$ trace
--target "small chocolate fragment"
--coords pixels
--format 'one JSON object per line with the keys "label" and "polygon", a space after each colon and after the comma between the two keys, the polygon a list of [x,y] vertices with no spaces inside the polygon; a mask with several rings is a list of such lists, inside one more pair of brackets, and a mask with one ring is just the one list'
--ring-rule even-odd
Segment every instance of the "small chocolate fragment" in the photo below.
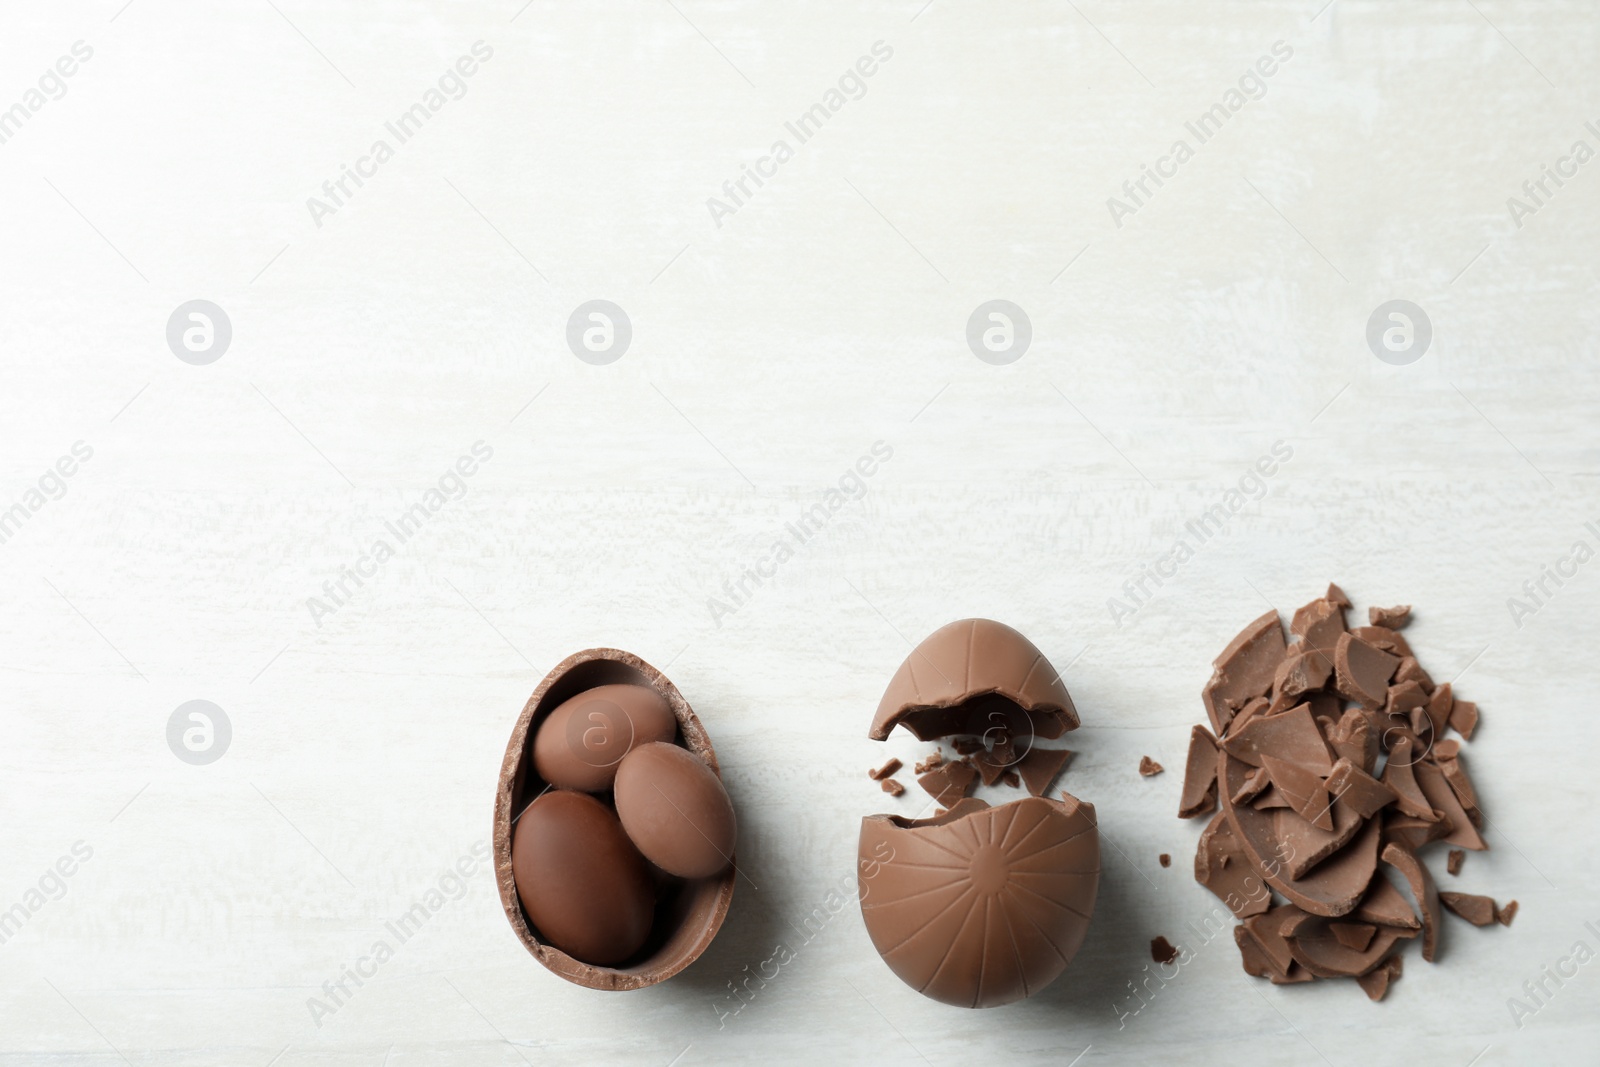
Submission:
{"label": "small chocolate fragment", "polygon": [[1382,707],[1387,695],[1388,684],[1399,664],[1400,658],[1349,634],[1340,636],[1334,655],[1336,684],[1337,691],[1346,698],[1373,708]]}
{"label": "small chocolate fragment", "polygon": [[903,795],[906,791],[904,786],[896,780],[892,778],[882,778],[880,782],[881,787],[884,792],[896,797]]}
{"label": "small chocolate fragment", "polygon": [[1392,981],[1398,979],[1402,972],[1401,958],[1397,956],[1391,956],[1380,965],[1364,975],[1357,975],[1356,980],[1371,1001],[1377,1002],[1383,1000]]}
{"label": "small chocolate fragment", "polygon": [[1217,749],[1215,737],[1198,723],[1192,728],[1178,817],[1187,819],[1215,810],[1217,800]]}
{"label": "small chocolate fragment", "polygon": [[958,801],[970,795],[978,776],[976,770],[969,764],[963,761],[943,763],[917,777],[918,784],[941,806],[949,809]]}
{"label": "small chocolate fragment", "polygon": [[1273,708],[1267,698],[1251,698],[1234,716],[1228,728],[1229,736],[1238,735],[1255,717],[1264,713],[1273,712]]}
{"label": "small chocolate fragment", "polygon": [[1407,656],[1402,658],[1393,680],[1397,683],[1409,681],[1416,682],[1424,691],[1430,695],[1436,691],[1436,687],[1432,679],[1420,665],[1414,656]]}
{"label": "small chocolate fragment", "polygon": [[1441,891],[1438,895],[1440,903],[1448,910],[1476,926],[1492,925],[1496,922],[1497,908],[1494,900],[1486,896],[1445,891]]}
{"label": "small chocolate fragment", "polygon": [[1074,755],[1071,749],[1045,749],[1035,745],[1017,764],[1016,768],[1030,795],[1043,797]]}
{"label": "small chocolate fragment", "polygon": [[985,786],[992,786],[998,783],[1007,770],[1007,764],[998,759],[990,751],[981,751],[968,758],[980,775]]}
{"label": "small chocolate fragment", "polygon": [[1460,849],[1451,849],[1448,854],[1447,859],[1447,870],[1450,875],[1458,875],[1462,867],[1466,853]]}
{"label": "small chocolate fragment", "polygon": [[1163,936],[1158,936],[1151,941],[1151,956],[1153,961],[1159,964],[1170,964],[1179,957],[1179,950],[1174,946]]}
{"label": "small chocolate fragment", "polygon": [[1389,842],[1383,849],[1381,859],[1394,868],[1406,879],[1419,908],[1423,932],[1422,958],[1426,961],[1433,962],[1435,956],[1439,923],[1439,897],[1434,883],[1426,868],[1418,860],[1412,850],[1397,842]]}
{"label": "small chocolate fragment", "polygon": [[1140,775],[1146,777],[1151,777],[1159,774],[1163,772],[1164,768],[1161,764],[1153,760],[1147,756],[1142,756],[1140,762],[1138,769]]}
{"label": "small chocolate fragment", "polygon": [[899,758],[891,758],[882,767],[868,771],[868,777],[873,780],[880,780],[891,776],[898,772],[904,765]]}
{"label": "small chocolate fragment", "polygon": [[1171,855],[1166,853],[1161,853],[1158,857],[1158,861],[1163,868],[1168,868],[1171,864]]}
{"label": "small chocolate fragment", "polygon": [[985,745],[981,738],[974,737],[956,737],[951,740],[952,747],[958,755],[972,755],[985,751]]}
{"label": "small chocolate fragment", "polygon": [[1451,728],[1455,729],[1462,737],[1470,741],[1476,729],[1479,717],[1478,707],[1474,702],[1455,700],[1449,713],[1448,722]]}
{"label": "small chocolate fragment", "polygon": [[1020,779],[1016,770],[1012,769],[1007,769],[1002,776],[1002,782],[1006,787],[1017,788],[1020,784]]}
{"label": "small chocolate fragment", "polygon": [[1330,582],[1324,598],[1344,609],[1348,609],[1352,607],[1352,603],[1340,587],[1335,584]]}
{"label": "small chocolate fragment", "polygon": [[1410,620],[1411,605],[1400,605],[1390,608],[1370,607],[1368,613],[1371,625],[1397,630],[1407,625]]}
{"label": "small chocolate fragment", "polygon": [[1500,925],[1509,927],[1518,911],[1519,907],[1518,901],[1512,900],[1496,910],[1496,920]]}
{"label": "small chocolate fragment", "polygon": [[1376,929],[1369,945],[1361,950],[1353,950],[1330,932],[1327,920],[1305,915],[1291,923],[1286,923],[1284,928],[1294,960],[1318,978],[1355,977],[1369,972],[1378,966],[1397,940],[1414,936],[1414,932],[1395,928]]}
{"label": "small chocolate fragment", "polygon": [[[1237,791],[1230,798],[1232,803],[1237,804],[1249,803],[1264,793],[1272,784],[1268,771],[1264,767],[1254,769],[1244,780]],[[1287,800],[1271,806],[1286,806]],[[1258,807],[1264,808],[1268,805],[1258,803]]]}
{"label": "small chocolate fragment", "polygon": [[1347,759],[1360,770],[1370,776],[1375,767],[1379,744],[1379,736],[1373,731],[1365,714],[1358,708],[1352,708],[1345,711],[1328,736],[1328,741],[1337,757]]}
{"label": "small chocolate fragment", "polygon": [[[1427,708],[1430,700],[1418,682],[1413,681],[1398,682],[1388,688],[1383,711],[1392,716],[1402,716],[1409,717],[1413,710]],[[1425,721],[1431,721],[1431,717],[1427,717]],[[1414,722],[1413,729],[1417,728]]]}
{"label": "small chocolate fragment", "polygon": [[942,749],[936,748],[934,752],[914,764],[914,774],[921,775],[927,773],[943,765],[945,761],[942,753]]}

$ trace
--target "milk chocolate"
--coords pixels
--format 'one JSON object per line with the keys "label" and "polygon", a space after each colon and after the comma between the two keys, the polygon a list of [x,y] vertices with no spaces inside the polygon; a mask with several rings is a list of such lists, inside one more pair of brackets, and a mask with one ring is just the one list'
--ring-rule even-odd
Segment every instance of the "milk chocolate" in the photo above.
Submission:
{"label": "milk chocolate", "polygon": [[1142,756],[1139,764],[1138,771],[1141,776],[1150,777],[1157,775],[1163,772],[1164,768],[1161,764],[1146,756]]}
{"label": "milk chocolate", "polygon": [[1486,896],[1445,891],[1440,891],[1438,895],[1440,903],[1449,911],[1477,926],[1487,926],[1496,923],[1497,907],[1493,899]]}
{"label": "milk chocolate", "polygon": [[897,797],[903,795],[906,791],[904,786],[899,782],[892,778],[882,778],[880,782],[881,787],[884,792]]}
{"label": "milk chocolate", "polygon": [[1458,875],[1462,867],[1465,856],[1465,852],[1460,849],[1452,849],[1448,852],[1447,863],[1447,872],[1453,876]]}
{"label": "milk chocolate", "polygon": [[1079,719],[1066,687],[1043,653],[1019,632],[991,619],[966,619],[943,626],[921,642],[898,668],[881,700],[868,735],[882,741],[899,724],[923,742],[957,734],[983,734],[1001,724],[1017,736],[1053,738],[1078,727]]}
{"label": "milk chocolate", "polygon": [[893,776],[904,766],[899,758],[891,758],[879,768],[867,771],[869,779],[879,780]]}
{"label": "milk chocolate", "polygon": [[1030,796],[1043,796],[1047,794],[1051,786],[1070,761],[1075,753],[1069,749],[1049,749],[1035,746],[1015,765]]}
{"label": "milk chocolate", "polygon": [[[1202,696],[1215,735],[1198,726],[1192,731],[1179,816],[1186,818],[1220,808],[1200,837],[1195,859],[1196,880],[1224,900],[1242,923],[1234,932],[1246,973],[1283,985],[1334,977],[1355,977],[1373,1000],[1381,999],[1402,968],[1396,945],[1417,937],[1426,961],[1437,957],[1440,903],[1477,924],[1511,921],[1516,902],[1497,909],[1488,897],[1440,893],[1416,851],[1433,840],[1482,849],[1480,797],[1466,771],[1460,741],[1441,737],[1447,727],[1467,738],[1477,723],[1477,707],[1456,698],[1449,683],[1436,686],[1398,630],[1410,621],[1410,606],[1372,609],[1370,626],[1346,630],[1344,615],[1350,600],[1332,584],[1327,595],[1295,611],[1290,630],[1294,640],[1279,648],[1276,615],[1258,617],[1227,645]],[[1383,872],[1391,869],[1409,885],[1416,909]],[[1462,850],[1454,849],[1448,864],[1452,874],[1460,869]]]}
{"label": "milk chocolate", "polygon": [[977,778],[977,773],[971,765],[964,761],[942,763],[935,768],[917,777],[918,784],[942,807],[949,808],[957,801],[969,795]]}
{"label": "milk chocolate", "polygon": [[1150,942],[1152,960],[1159,964],[1169,964],[1178,959],[1181,952],[1163,936],[1158,936]]}
{"label": "milk chocolate", "polygon": [[1158,857],[1159,864],[1164,868],[1170,867],[1171,863],[1171,856],[1167,853],[1161,853]]}
{"label": "milk chocolate", "polygon": [[[1063,971],[1082,943],[1094,908],[1101,866],[1093,807],[1079,802],[1030,797],[995,808],[969,798],[942,817],[922,821],[878,814],[862,819],[859,886],[863,919],[872,942],[893,972],[914,989],[940,1002],[967,1007],[989,1007],[1022,999],[1042,989]],[[868,868],[868,857],[887,857]]]}

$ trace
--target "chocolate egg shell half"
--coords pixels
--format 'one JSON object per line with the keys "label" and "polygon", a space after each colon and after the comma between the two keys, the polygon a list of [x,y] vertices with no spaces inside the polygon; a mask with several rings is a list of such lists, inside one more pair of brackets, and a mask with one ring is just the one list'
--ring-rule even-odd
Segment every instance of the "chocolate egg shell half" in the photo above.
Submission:
{"label": "chocolate egg shell half", "polygon": [[1014,737],[1056,738],[1079,725],[1078,715],[1065,685],[1042,652],[1023,634],[1004,624],[988,619],[965,619],[945,625],[924,639],[899,667],[883,695],[868,737],[884,741],[896,725],[902,725],[924,742],[957,733],[981,735],[1001,727]]}
{"label": "chocolate egg shell half", "polygon": [[512,862],[513,823],[548,786],[535,769],[530,741],[543,719],[562,703],[584,691],[603,685],[624,684],[647,686],[662,695],[676,720],[680,743],[721,776],[715,753],[705,728],[672,682],[641,658],[619,649],[595,648],[573,654],[556,666],[539,684],[522,709],[507,744],[495,799],[493,841],[497,881],[503,906],[516,936],[543,966],[575,984],[602,990],[627,990],[656,984],[682,971],[705,951],[725,920],[737,876],[732,865],[716,878],[664,884],[657,898],[649,937],[634,955],[610,967],[581,962],[553,945],[529,918],[519,899]]}
{"label": "chocolate egg shell half", "polygon": [[997,1006],[1033,995],[1061,974],[1083,942],[1095,905],[1100,871],[1098,835],[1093,806],[1068,796],[1064,802],[1034,796],[993,808],[976,799],[963,799],[944,815],[922,821],[887,815],[867,816],[861,823],[858,883],[864,923],[876,949],[896,975],[923,994],[944,1003],[973,1008]]}

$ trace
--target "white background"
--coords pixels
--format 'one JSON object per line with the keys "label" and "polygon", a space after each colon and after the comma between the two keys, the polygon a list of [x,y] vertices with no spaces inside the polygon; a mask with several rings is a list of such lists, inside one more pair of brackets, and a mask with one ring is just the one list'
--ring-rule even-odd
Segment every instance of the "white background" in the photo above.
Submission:
{"label": "white background", "polygon": [[[94,455],[0,550],[0,909],[16,903],[79,840],[94,854],[0,951],[0,1062],[65,1064],[908,1063],[1150,1063],[1503,1064],[1594,1059],[1600,963],[1588,963],[1518,1030],[1506,1002],[1597,927],[1593,562],[1518,628],[1506,602],[1599,522],[1594,367],[1600,162],[1589,163],[1519,229],[1506,202],[1600,120],[1594,7],[1492,0],[1380,3],[759,3],[649,0],[579,4],[98,1],[4,6],[0,106],[10,107],[79,39],[94,55],[0,150],[0,509],[14,505],[77,440]],[[1436,965],[1407,949],[1405,978],[1376,1006],[1351,981],[1281,989],[1244,976],[1230,936],[1202,945],[1184,931],[1218,906],[1190,875],[1197,826],[1174,819],[1185,744],[1213,654],[1268,602],[1287,613],[1332,578],[1365,605],[1412,602],[1421,663],[1484,709],[1468,758],[1493,829],[1448,887],[1522,902],[1514,927],[1479,930],[1448,916]],[[919,744],[865,740],[872,709],[910,641],[971,614],[1017,625],[1065,671],[1084,721],[1064,785],[1097,806],[1107,842],[1099,915],[1072,969],[1034,1000],[977,1014],[927,1001],[895,979],[872,950],[852,901],[735,1017],[724,997],[851,874],[860,815],[921,805],[887,799],[862,772]],[[620,996],[570,986],[541,969],[513,938],[485,867],[337,1013],[314,1024],[310,999],[487,835],[502,746],[524,699],[550,665],[593,644],[629,648],[667,670],[710,728],[740,815],[742,878],[726,928],[699,964],[666,985]],[[1280,439],[1294,456],[1239,515],[1119,628],[1106,604]],[[1147,205],[1117,228],[1105,203],[1280,40],[1294,55]],[[494,56],[342,209],[316,226],[305,204],[480,39]],[[733,613],[715,621],[708,604],[879,440],[894,450],[865,492]],[[719,228],[705,205],[880,40],[894,55],[809,143]],[[314,621],[307,605],[480,439],[494,458],[334,614]],[[1371,311],[1394,297],[1416,301],[1433,320],[1433,345],[1408,367],[1380,363],[1363,340]],[[566,349],[566,317],[597,296],[627,309],[635,338],[620,362],[592,367]],[[1035,340],[1011,366],[980,363],[963,340],[968,315],[994,297],[1026,308]],[[191,367],[166,347],[167,316],[197,297],[225,308],[235,336],[221,360]],[[166,744],[167,717],[191,698],[224,707],[234,740],[210,766],[181,763]],[[1192,957],[1145,1009],[1118,1022],[1157,933],[1191,945]],[[1150,781],[1135,774],[1144,753],[1170,768]]]}

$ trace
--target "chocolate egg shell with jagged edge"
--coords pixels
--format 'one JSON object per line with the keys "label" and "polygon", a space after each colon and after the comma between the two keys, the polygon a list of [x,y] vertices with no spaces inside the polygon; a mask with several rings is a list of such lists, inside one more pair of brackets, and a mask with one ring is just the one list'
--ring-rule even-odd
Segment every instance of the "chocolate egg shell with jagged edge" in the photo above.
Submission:
{"label": "chocolate egg shell with jagged edge", "polygon": [[892,971],[912,988],[942,1003],[972,1008],[993,1007],[1032,996],[1063,973],[1085,938],[1096,901],[1100,869],[1098,834],[1093,807],[1069,796],[1064,802],[1032,796],[993,808],[972,797],[960,801],[944,815],[920,821],[880,814],[863,818],[859,849],[858,884],[864,921],[872,942]]}
{"label": "chocolate egg shell with jagged edge", "polygon": [[[532,742],[544,720],[558,707],[587,690],[613,685],[642,686],[654,691],[670,710],[675,724],[673,742],[690,752],[720,780],[720,766],[706,729],[675,685],[658,670],[634,654],[610,648],[594,648],[570,655],[548,673],[525,703],[508,740],[496,792],[492,843],[498,888],[505,913],[517,938],[544,967],[570,982],[595,989],[612,991],[642,988],[670,979],[696,960],[707,948],[726,919],[736,876],[733,863],[715,877],[683,880],[660,876],[648,934],[638,949],[621,960],[604,966],[585,962],[560,949],[541,931],[520,899],[512,853],[517,824],[524,812],[552,786],[536,770]],[[602,794],[592,802],[605,807],[610,794]],[[625,892],[617,898],[627,904],[634,898]]]}

